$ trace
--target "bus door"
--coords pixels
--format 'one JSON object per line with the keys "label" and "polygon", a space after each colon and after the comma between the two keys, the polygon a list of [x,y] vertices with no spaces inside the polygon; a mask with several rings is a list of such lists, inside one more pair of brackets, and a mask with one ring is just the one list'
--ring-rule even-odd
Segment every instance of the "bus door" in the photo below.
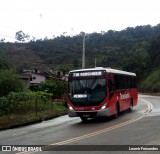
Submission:
{"label": "bus door", "polygon": [[115,89],[114,86],[115,88],[114,84],[114,80],[112,79],[108,79],[108,83],[109,93],[109,98],[110,108],[111,112],[110,110],[111,114],[115,113],[115,108],[116,98],[114,94],[115,93]]}
{"label": "bus door", "polygon": [[112,96],[113,98],[114,92],[114,83],[113,79],[108,79],[108,83],[109,91],[109,98],[111,101]]}

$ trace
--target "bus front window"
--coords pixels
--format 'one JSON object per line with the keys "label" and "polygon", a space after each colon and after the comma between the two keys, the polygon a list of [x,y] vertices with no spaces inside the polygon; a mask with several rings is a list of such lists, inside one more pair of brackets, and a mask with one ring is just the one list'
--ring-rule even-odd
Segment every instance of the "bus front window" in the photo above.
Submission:
{"label": "bus front window", "polygon": [[97,105],[101,103],[106,97],[106,79],[102,78],[97,78],[99,79],[93,78],[95,79],[78,79],[70,80],[69,83],[69,98],[74,105]]}

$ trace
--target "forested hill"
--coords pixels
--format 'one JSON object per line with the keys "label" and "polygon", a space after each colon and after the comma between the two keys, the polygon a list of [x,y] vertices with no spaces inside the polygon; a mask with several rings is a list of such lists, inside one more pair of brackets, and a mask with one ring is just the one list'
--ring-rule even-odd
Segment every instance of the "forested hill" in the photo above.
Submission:
{"label": "forested hill", "polygon": [[[95,57],[96,59],[96,66],[109,67],[133,72],[137,73],[138,81],[144,87],[141,89],[150,91],[145,82],[146,81],[160,76],[160,24],[153,27],[149,25],[133,27],[129,27],[121,31],[110,30],[106,32],[86,34],[86,39],[86,67],[95,67]],[[0,55],[8,59],[10,59],[18,71],[26,68],[34,69],[35,67],[39,69],[45,69],[62,70],[66,72],[72,69],[76,69],[81,68],[82,53],[83,33],[79,33],[81,34],[71,37],[62,35],[53,39],[50,39],[31,41],[28,43],[0,43]],[[157,87],[152,86],[152,91],[160,91],[160,81],[158,82],[159,86],[157,86],[157,81],[153,81]]]}

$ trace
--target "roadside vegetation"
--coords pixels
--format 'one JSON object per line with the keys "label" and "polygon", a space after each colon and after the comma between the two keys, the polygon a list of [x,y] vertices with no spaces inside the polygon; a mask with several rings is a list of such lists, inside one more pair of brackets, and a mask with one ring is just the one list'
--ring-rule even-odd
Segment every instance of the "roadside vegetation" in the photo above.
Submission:
{"label": "roadside vegetation", "polygon": [[[26,91],[24,87],[23,83],[18,77],[15,72],[8,67],[8,63],[6,63],[7,62],[3,60],[3,65],[1,60],[0,75],[0,130],[17,126],[19,126],[30,123],[34,122],[38,122],[52,118],[58,116],[65,114],[67,110],[65,106],[65,100],[64,100],[66,85],[65,81],[49,80],[45,82],[38,85],[34,85],[29,87],[31,88]],[[61,98],[60,102],[56,101],[55,98]]]}
{"label": "roadside vegetation", "polygon": [[6,96],[4,96],[0,97],[0,129],[8,128],[12,128],[12,127],[24,124],[32,123],[33,122],[37,122],[53,118],[62,115],[66,114],[67,109],[65,106],[65,101],[63,98],[60,102],[53,99],[53,94],[51,93],[46,92],[42,91],[32,92],[34,91],[30,91],[26,92],[11,92]]}
{"label": "roadside vegetation", "polygon": [[[27,44],[23,39],[27,37],[21,30],[16,35],[17,40],[22,43],[6,43],[3,41],[0,42],[0,129],[5,128],[10,128],[16,125],[33,122],[34,121],[41,121],[56,116],[61,115],[66,113],[66,108],[64,104],[66,85],[65,81],[53,80],[48,80],[45,82],[38,85],[32,85],[29,89],[25,89],[22,82],[17,75],[19,73],[24,69],[33,69],[37,68],[41,70],[55,70],[62,71],[65,73],[73,69],[77,69],[81,68],[82,42],[84,31],[74,37],[62,35],[51,39],[48,39],[30,40]],[[119,31],[110,30],[106,32],[86,34],[86,68],[90,68],[95,66],[95,60],[97,67],[108,67],[137,73],[137,80],[139,92],[150,93],[160,93],[160,23],[156,26],[152,26],[148,25],[144,26],[128,27],[126,29]],[[57,103],[56,98],[61,98],[63,101]]]}
{"label": "roadside vegetation", "polygon": [[146,94],[146,92],[150,93],[154,93],[152,92],[156,93],[160,93],[160,69],[156,70],[149,75],[140,85],[139,88],[140,86],[141,92],[145,92]]}
{"label": "roadside vegetation", "polygon": [[9,93],[9,95],[1,97],[0,98],[0,129],[9,128],[11,128],[16,126],[30,123],[34,122],[38,122],[52,118],[58,116],[62,115],[66,113],[66,108],[63,103],[64,102],[56,102],[51,101],[51,98],[52,94],[44,92],[39,92],[13,92]]}

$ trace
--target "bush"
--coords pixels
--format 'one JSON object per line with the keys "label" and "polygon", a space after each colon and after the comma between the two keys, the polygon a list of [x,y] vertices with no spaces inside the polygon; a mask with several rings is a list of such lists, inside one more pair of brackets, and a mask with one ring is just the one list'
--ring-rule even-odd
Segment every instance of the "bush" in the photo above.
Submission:
{"label": "bush", "polygon": [[10,93],[8,92],[18,92],[23,90],[23,84],[22,82],[13,71],[9,70],[1,70],[0,75],[0,97],[2,96],[6,96]]}
{"label": "bush", "polygon": [[66,83],[65,81],[57,80],[49,80],[45,81],[45,82],[38,85],[32,85],[30,86],[30,90],[31,90],[36,92],[37,91],[44,91],[52,94],[52,98],[62,98],[64,95],[66,91]]}
{"label": "bush", "polygon": [[9,107],[9,102],[7,98],[8,97],[0,97],[0,115],[3,115],[8,113],[8,108],[9,110],[8,105]]}
{"label": "bush", "polygon": [[10,95],[0,97],[0,115],[10,114],[15,113],[27,113],[35,111],[36,112],[43,110],[44,110],[48,107],[50,103],[49,103],[51,96],[51,94],[44,92],[12,92],[8,94]]}

